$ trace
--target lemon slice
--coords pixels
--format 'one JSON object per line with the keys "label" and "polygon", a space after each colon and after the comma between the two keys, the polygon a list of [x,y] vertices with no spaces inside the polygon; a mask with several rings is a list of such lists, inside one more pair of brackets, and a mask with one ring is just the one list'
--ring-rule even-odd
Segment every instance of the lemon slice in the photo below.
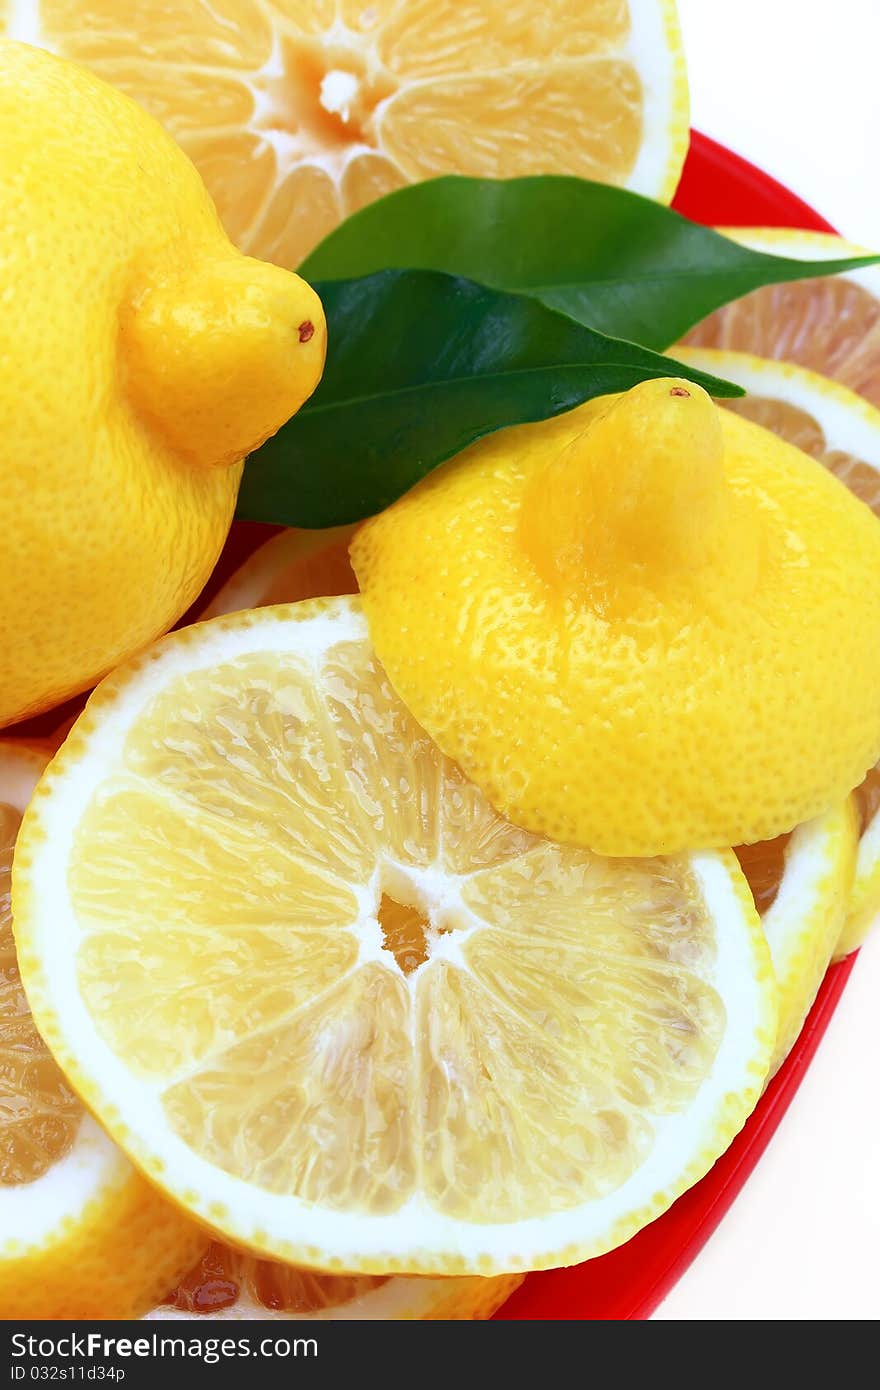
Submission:
{"label": "lemon slice", "polygon": [[[823,463],[880,517],[880,412],[859,395],[827,377],[791,364],[768,360],[743,353],[702,348],[677,348],[682,359],[703,370],[715,371],[745,387],[749,396],[723,405],[771,429]],[[849,913],[835,952],[837,959],[856,948],[880,916],[880,765],[871,772],[857,795],[862,830]],[[836,247],[838,238],[819,238],[820,242],[829,241]],[[850,360],[855,360],[856,346],[851,344]],[[880,275],[874,270],[874,277],[880,289]],[[768,237],[766,247],[772,249],[773,239]]]}
{"label": "lemon slice", "polygon": [[746,883],[730,851],[651,861],[609,861],[528,835],[500,819],[408,716],[374,659],[358,599],[337,597],[228,617],[174,634],[102,684],[42,783],[26,817],[17,859],[15,905],[20,956],[35,1016],[74,1085],[129,1154],[172,1198],[228,1238],[266,1255],[333,1272],[489,1275],[576,1261],[621,1243],[706,1171],[752,1111],[776,1040],[775,991],[767,947]]}
{"label": "lemon slice", "polygon": [[146,1315],[147,1320],[172,1319],[281,1320],[488,1320],[521,1282],[524,1276],[515,1274],[494,1277],[420,1278],[319,1274],[261,1259],[214,1243],[166,1303]]}
{"label": "lemon slice", "polygon": [[0,1308],[7,1319],[133,1317],[148,1308],[205,1248],[206,1237],[153,1190],[84,1111],[34,1027],[18,975],[9,906],[9,884],[13,845],[22,813],[49,757],[43,746],[10,740],[0,743]]}
{"label": "lemon slice", "polygon": [[345,217],[376,198],[412,182],[447,173],[499,177],[547,173],[570,174],[619,184],[669,202],[675,190],[689,141],[688,96],[683,47],[673,0],[546,0],[539,6],[496,0],[311,0],[232,0],[219,7],[213,0],[191,0],[185,8],[156,1],[121,8],[116,0],[17,0],[4,21],[8,36],[52,49],[84,65],[127,93],[162,122],[199,168],[232,239],[249,253],[292,268]]}
{"label": "lemon slice", "polygon": [[844,804],[797,828],[792,834],[737,850],[737,855],[754,894],[770,949],[779,991],[779,1011],[777,1041],[770,1070],[771,1077],[785,1059],[798,1036],[837,946],[850,908],[850,898],[859,839],[859,820],[854,797]]}

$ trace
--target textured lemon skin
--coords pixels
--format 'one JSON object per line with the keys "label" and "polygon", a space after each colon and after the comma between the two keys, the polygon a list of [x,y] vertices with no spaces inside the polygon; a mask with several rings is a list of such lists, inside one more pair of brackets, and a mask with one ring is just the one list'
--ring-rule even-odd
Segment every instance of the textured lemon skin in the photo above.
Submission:
{"label": "textured lemon skin", "polygon": [[[5,655],[0,672],[0,726],[23,718],[93,684],[102,674],[171,625],[196,597],[213,567],[232,519],[241,465],[205,469],[184,457],[131,393],[121,326],[129,306],[138,304],[151,287],[198,274],[201,264],[235,256],[197,172],[157,123],[127,98],[80,68],[25,45],[0,39],[0,296],[4,308],[0,321],[0,589],[0,639]],[[262,408],[244,401],[242,411],[254,413],[253,443],[281,422],[262,419]],[[304,375],[315,385],[323,341],[323,315]],[[302,318],[310,317],[315,296],[292,275],[304,293]],[[156,335],[154,360],[172,346]]]}
{"label": "textured lemon skin", "polygon": [[376,651],[398,693],[438,744],[511,820],[533,831],[611,855],[651,855],[770,839],[844,799],[880,754],[880,523],[824,468],[762,428],[722,410],[725,474],[740,520],[747,518],[753,544],[740,571],[731,561],[664,576],[662,584],[623,575],[617,587],[563,591],[543,580],[521,543],[523,501],[534,478],[609,405],[606,397],[556,420],[506,431],[479,442],[358,531],[350,551]]}

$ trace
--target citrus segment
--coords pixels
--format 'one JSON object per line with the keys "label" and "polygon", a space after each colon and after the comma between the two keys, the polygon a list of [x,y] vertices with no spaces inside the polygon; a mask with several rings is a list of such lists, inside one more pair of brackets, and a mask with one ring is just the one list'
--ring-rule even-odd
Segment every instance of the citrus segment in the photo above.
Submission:
{"label": "citrus segment", "polygon": [[24,824],[15,884],[22,964],[39,1021],[77,1089],[163,1189],[228,1238],[268,1255],[336,1273],[488,1274],[572,1261],[620,1243],[705,1171],[748,1115],[762,1084],[775,1032],[774,989],[759,919],[732,854],[616,863],[532,837],[501,820],[413,722],[373,657],[357,600],[338,597],[224,618],[175,634],[99,688],[43,783]]}
{"label": "citrus segment", "polygon": [[0,1305],[6,1318],[27,1319],[130,1317],[140,1315],[191,1263],[207,1244],[205,1235],[163,1200],[134,1170],[83,1109],[34,1025],[18,972],[10,911],[10,878],[12,850],[22,813],[48,758],[42,747],[10,741],[0,744],[0,1230]]}
{"label": "citrus segment", "polygon": [[463,7],[452,0],[407,0],[406,4],[360,0],[225,0],[190,4],[184,13],[153,0],[120,7],[111,0],[21,0],[6,17],[7,33],[77,60],[126,92],[160,120],[195,161],[216,202],[228,232],[243,250],[292,268],[346,215],[394,188],[441,172],[507,177],[523,173],[573,173],[618,184],[669,201],[675,189],[688,143],[688,97],[682,45],[673,0],[551,0],[537,11],[532,3],[480,0]]}

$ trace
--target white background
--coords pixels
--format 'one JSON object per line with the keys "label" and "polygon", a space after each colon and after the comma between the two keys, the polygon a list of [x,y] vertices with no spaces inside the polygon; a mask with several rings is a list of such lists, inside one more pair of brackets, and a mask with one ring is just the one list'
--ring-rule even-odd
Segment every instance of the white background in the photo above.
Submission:
{"label": "white background", "polygon": [[[817,1057],[765,1155],[718,1231],[655,1315],[658,1319],[880,1319],[880,930],[862,952]],[[678,0],[690,71],[693,125],[764,167],[823,213],[846,237],[880,249],[880,0],[682,0]]]}

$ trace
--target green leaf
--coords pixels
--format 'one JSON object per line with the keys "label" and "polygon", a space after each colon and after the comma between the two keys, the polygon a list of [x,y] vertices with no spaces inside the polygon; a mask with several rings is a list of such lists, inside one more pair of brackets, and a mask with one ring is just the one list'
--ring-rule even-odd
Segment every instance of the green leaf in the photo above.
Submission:
{"label": "green leaf", "polygon": [[502,293],[456,277],[428,271],[386,271],[363,278],[317,285],[328,320],[330,348],[323,380],[311,400],[280,431],[249,458],[244,471],[237,514],[248,519],[308,527],[327,527],[359,520],[390,504],[433,468],[480,437],[503,427],[557,415],[596,395],[625,390],[646,378],[681,375],[703,385],[715,396],[742,395],[740,389],[629,343],[606,337],[527,297]]}
{"label": "green leaf", "polygon": [[546,175],[502,181],[450,176],[406,187],[362,209],[331,233],[306,260],[300,271],[308,280],[349,278],[391,268],[424,268],[462,276],[496,288],[526,294],[600,331],[664,350],[715,309],[762,285],[814,277],[877,262],[878,257],[809,262],[758,253],[741,246],[651,200],[624,190],[571,177]]}

